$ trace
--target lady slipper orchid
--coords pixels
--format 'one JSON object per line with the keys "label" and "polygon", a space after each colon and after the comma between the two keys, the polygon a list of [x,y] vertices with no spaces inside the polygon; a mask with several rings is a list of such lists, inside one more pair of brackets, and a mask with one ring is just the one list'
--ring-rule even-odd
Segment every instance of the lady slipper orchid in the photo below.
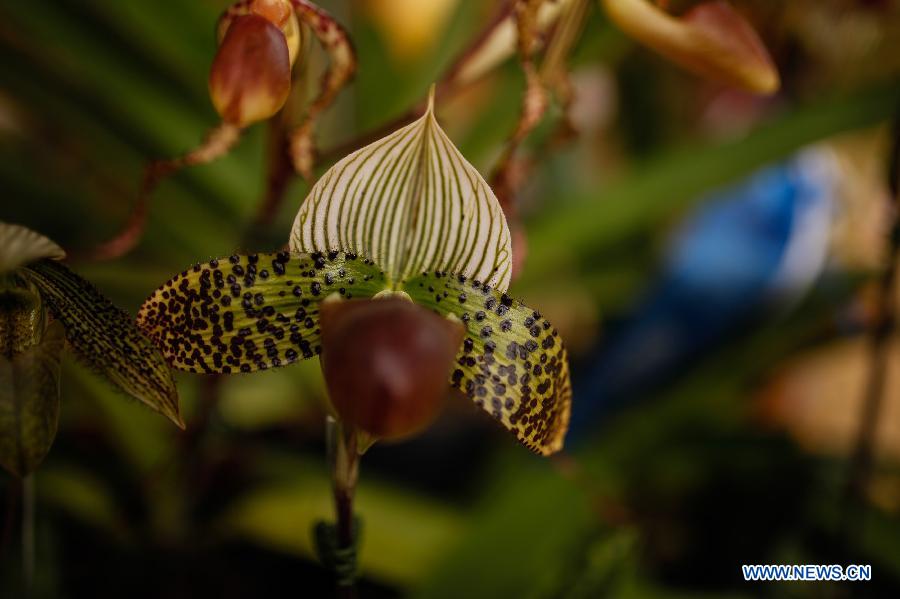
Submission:
{"label": "lady slipper orchid", "polygon": [[458,390],[535,452],[546,455],[559,451],[568,425],[571,395],[567,355],[558,333],[542,315],[506,294],[511,272],[510,235],[501,208],[486,182],[455,148],[434,117],[433,98],[422,118],[340,160],[317,182],[301,206],[291,235],[289,252],[229,256],[190,268],[161,286],[142,306],[137,321],[175,368],[200,373],[232,373],[262,370],[321,355],[331,398],[339,417],[375,436],[403,436],[427,424],[448,385]]}
{"label": "lady slipper orchid", "polygon": [[177,392],[168,366],[158,350],[125,313],[115,306],[89,283],[58,262],[66,255],[60,247],[45,237],[21,226],[0,223],[0,465],[17,476],[25,476],[37,468],[49,450],[55,437],[59,410],[59,367],[63,345],[67,342],[79,359],[119,389],[183,427],[179,413]]}
{"label": "lady slipper orchid", "polygon": [[778,73],[767,50],[752,26],[726,2],[719,0],[710,1],[695,6],[679,18],[671,16],[646,0],[602,0],[609,18],[628,34],[677,64],[699,75],[759,94],[769,95],[775,93],[780,85]]}

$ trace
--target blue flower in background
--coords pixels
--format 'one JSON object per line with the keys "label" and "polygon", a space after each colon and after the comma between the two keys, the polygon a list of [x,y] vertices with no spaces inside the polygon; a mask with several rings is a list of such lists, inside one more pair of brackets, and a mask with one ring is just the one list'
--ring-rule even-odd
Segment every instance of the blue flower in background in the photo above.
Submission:
{"label": "blue flower in background", "polygon": [[825,262],[834,205],[831,155],[816,149],[804,151],[784,163],[761,170],[733,187],[712,194],[678,227],[667,248],[659,279],[636,301],[634,310],[609,328],[596,346],[576,365],[573,422],[575,432],[586,429],[606,413],[657,384],[700,355],[711,350],[760,311],[786,309],[800,297],[818,277]]}

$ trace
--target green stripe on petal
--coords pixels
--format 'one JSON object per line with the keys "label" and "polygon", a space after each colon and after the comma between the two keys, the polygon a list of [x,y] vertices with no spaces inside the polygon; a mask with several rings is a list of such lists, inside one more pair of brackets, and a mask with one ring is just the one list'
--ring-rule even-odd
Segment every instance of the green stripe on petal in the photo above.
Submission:
{"label": "green stripe on petal", "polygon": [[500,205],[492,191],[478,172],[462,155],[439,126],[431,102],[426,113],[416,121],[342,159],[324,174],[314,186],[300,208],[291,231],[290,248],[295,252],[343,250],[367,256],[384,267],[394,283],[428,270],[448,270],[477,278],[505,290],[508,286],[511,274],[510,234]]}
{"label": "green stripe on petal", "polygon": [[137,327],[129,315],[113,304],[90,283],[59,263],[44,260],[33,264],[24,271],[39,289],[42,297],[52,313],[64,326],[67,341],[81,360],[121,390],[167,417],[179,426],[184,427],[179,412],[177,391],[170,371],[161,353]]}
{"label": "green stripe on petal", "polygon": [[384,290],[386,285],[384,274],[378,266],[354,255],[335,252],[328,254],[290,254],[283,252],[275,254],[236,255],[197,265],[163,284],[145,301],[138,315],[138,324],[160,348],[168,361],[177,369],[201,373],[226,373],[249,372],[285,365],[320,354],[319,302],[334,293],[346,298],[366,298]]}
{"label": "green stripe on petal", "polygon": [[[56,435],[59,410],[60,357],[64,344],[63,328],[58,322],[54,322],[43,332],[41,338],[20,339],[14,345],[27,348],[22,351],[4,351],[0,358],[0,465],[14,475],[22,477],[34,471],[40,464],[48,452]],[[34,319],[29,310],[18,309],[5,305],[0,311],[0,318],[5,322],[4,331],[19,331],[30,330],[30,324]],[[7,348],[12,347],[13,343],[6,343]]]}
{"label": "green stripe on petal", "polygon": [[446,273],[427,273],[405,282],[404,289],[415,302],[443,314],[453,314],[466,325],[467,333],[451,378],[451,385],[459,389],[478,406],[512,432],[526,446],[537,453],[548,455],[561,449],[569,421],[571,402],[571,390],[567,352],[556,330],[538,313],[520,302],[477,281]]}
{"label": "green stripe on petal", "polygon": [[46,237],[22,226],[0,222],[0,274],[10,272],[20,267],[44,258],[55,259],[61,259],[65,257],[65,252],[55,243]]}

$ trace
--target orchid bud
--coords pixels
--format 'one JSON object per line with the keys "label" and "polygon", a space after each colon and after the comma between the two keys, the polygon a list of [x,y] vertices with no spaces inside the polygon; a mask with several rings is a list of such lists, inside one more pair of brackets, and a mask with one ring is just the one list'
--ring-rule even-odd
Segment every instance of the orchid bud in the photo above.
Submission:
{"label": "orchid bud", "polygon": [[280,28],[287,22],[294,13],[288,0],[251,0],[249,9],[252,14],[256,14],[265,18]]}
{"label": "orchid bud", "polygon": [[209,79],[210,96],[217,111],[225,122],[241,127],[272,117],[280,110],[288,98],[291,82],[291,71],[288,47],[283,32],[266,18],[253,14],[234,17],[221,43],[212,66]]}
{"label": "orchid bud", "polygon": [[702,76],[759,94],[772,94],[778,90],[780,83],[778,73],[764,45],[751,25],[726,2],[716,0],[697,5],[680,18],[670,16],[646,0],[603,0],[609,18],[630,35],[679,65]]}
{"label": "orchid bud", "polygon": [[389,439],[408,436],[428,426],[436,417],[448,392],[450,372],[464,336],[463,323],[442,317],[405,299],[386,298],[369,300],[326,301],[321,304],[322,366],[333,407],[343,421],[377,437]]}
{"label": "orchid bud", "polygon": [[297,16],[289,0],[244,0],[231,6],[220,18],[217,28],[217,41],[221,44],[229,28],[236,17],[251,14],[263,17],[281,30],[284,35],[289,53],[290,63],[293,67],[296,60],[302,40],[302,33]]}

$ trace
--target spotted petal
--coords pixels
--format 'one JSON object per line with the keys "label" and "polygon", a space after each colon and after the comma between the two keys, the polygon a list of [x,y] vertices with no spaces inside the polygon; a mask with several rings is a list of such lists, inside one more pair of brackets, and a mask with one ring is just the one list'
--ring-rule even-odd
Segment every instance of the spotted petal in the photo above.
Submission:
{"label": "spotted petal", "polygon": [[444,314],[455,314],[467,326],[467,333],[451,378],[451,385],[459,389],[478,406],[515,434],[519,441],[535,452],[545,455],[561,450],[570,415],[571,390],[567,352],[556,330],[540,314],[508,296],[478,281],[447,273],[429,273],[407,280],[404,289],[416,302]]}
{"label": "spotted petal", "polygon": [[67,341],[82,361],[121,390],[183,427],[179,412],[177,391],[170,371],[162,355],[149,339],[137,328],[129,315],[114,305],[90,283],[59,263],[47,260],[43,260],[29,266],[24,272],[38,288],[51,313],[63,324]]}
{"label": "spotted petal", "polygon": [[22,226],[0,222],[0,274],[10,272],[30,263],[44,258],[61,259],[65,257],[65,252],[55,243],[46,237]]}
{"label": "spotted petal", "polygon": [[468,163],[439,126],[431,102],[426,113],[415,122],[347,156],[331,168],[314,186],[300,208],[291,231],[290,247],[293,252],[305,252],[341,250],[365,255],[383,266],[391,281],[396,283],[425,270],[448,270],[477,278],[503,290],[508,287],[511,272],[510,235],[502,210],[492,191],[474,167]]}
{"label": "spotted petal", "polygon": [[370,297],[386,287],[382,270],[367,260],[343,253],[291,255],[283,252],[276,254],[237,255],[197,265],[162,285],[144,303],[138,314],[138,324],[158,346],[173,367],[191,372],[208,373],[250,372],[288,364],[320,354],[319,303],[334,292],[345,298]]}

